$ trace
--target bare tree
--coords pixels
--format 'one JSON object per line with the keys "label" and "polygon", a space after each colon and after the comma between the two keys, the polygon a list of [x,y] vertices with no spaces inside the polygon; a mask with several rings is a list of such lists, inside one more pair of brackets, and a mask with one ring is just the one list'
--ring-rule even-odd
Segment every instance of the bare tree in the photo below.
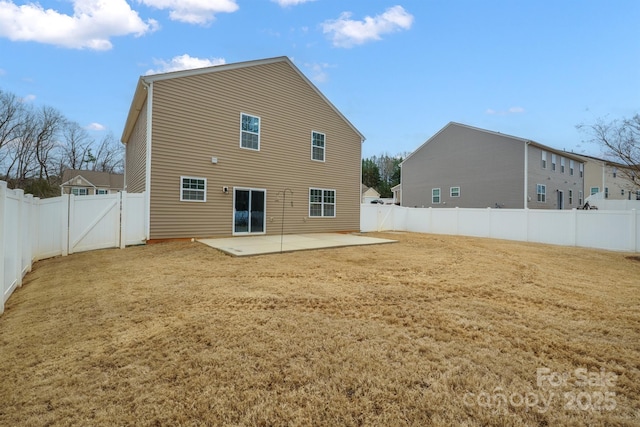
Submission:
{"label": "bare tree", "polygon": [[121,173],[123,170],[123,149],[120,143],[117,141],[112,132],[109,132],[102,140],[96,149],[93,161],[93,170],[97,171],[113,173]]}
{"label": "bare tree", "polygon": [[590,125],[581,124],[576,127],[587,134],[590,142],[599,144],[602,148],[609,160],[622,164],[625,168],[619,171],[621,175],[626,177],[634,187],[640,186],[640,114],[637,114],[630,118],[625,118],[608,122],[602,119],[598,119],[595,123]]}
{"label": "bare tree", "polygon": [[18,130],[21,125],[24,118],[24,109],[22,104],[18,98],[13,94],[5,92],[0,90],[0,166],[3,166],[6,160],[9,156],[9,145],[13,143],[18,137]]}
{"label": "bare tree", "polygon": [[55,149],[58,145],[58,135],[64,122],[64,116],[57,110],[51,107],[45,106],[38,111],[36,140],[35,147],[36,153],[35,153],[39,168],[38,179],[49,179],[49,167],[52,166],[52,155]]}
{"label": "bare tree", "polygon": [[62,156],[61,163],[65,168],[76,169],[83,169],[87,164],[90,159],[89,154],[93,141],[89,136],[88,132],[76,122],[70,121],[66,121],[62,129]]}

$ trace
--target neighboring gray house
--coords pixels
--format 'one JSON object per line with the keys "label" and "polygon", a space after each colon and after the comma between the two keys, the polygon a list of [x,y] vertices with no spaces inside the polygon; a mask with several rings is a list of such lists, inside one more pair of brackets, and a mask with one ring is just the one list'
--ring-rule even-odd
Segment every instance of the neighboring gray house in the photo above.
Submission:
{"label": "neighboring gray house", "polygon": [[405,159],[401,164],[402,206],[415,207],[506,208],[569,209],[580,207],[584,202],[584,163],[579,157],[543,145],[527,139],[507,135],[457,123],[450,122]]}

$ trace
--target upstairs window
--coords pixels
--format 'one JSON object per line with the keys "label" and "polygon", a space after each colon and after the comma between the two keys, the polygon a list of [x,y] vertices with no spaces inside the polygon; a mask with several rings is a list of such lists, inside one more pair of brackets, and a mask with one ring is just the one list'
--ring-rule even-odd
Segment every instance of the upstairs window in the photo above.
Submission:
{"label": "upstairs window", "polygon": [[551,170],[554,171],[556,170],[556,156],[557,155],[553,154],[551,156]]}
{"label": "upstairs window", "polygon": [[572,205],[573,203],[573,190],[569,190],[569,205]]}
{"label": "upstairs window", "polygon": [[560,157],[561,169],[561,173],[564,173],[565,171],[565,159],[564,157]]}
{"label": "upstairs window", "polygon": [[615,166],[612,170],[612,174],[613,178],[616,178],[617,176],[617,169]]}
{"label": "upstairs window", "polygon": [[574,175],[574,161],[572,160],[570,160],[569,171],[570,175]]}
{"label": "upstairs window", "polygon": [[325,160],[325,134],[313,131],[312,134],[312,160],[324,162]]}
{"label": "upstairs window", "polygon": [[541,165],[542,169],[546,169],[547,165],[547,152],[543,150],[542,149],[541,156]]}
{"label": "upstairs window", "polygon": [[581,163],[579,165],[579,175],[582,179],[584,172],[584,165],[585,164]]}
{"label": "upstairs window", "polygon": [[260,149],[260,119],[259,117],[241,113],[241,137],[240,146],[247,149],[258,150]]}

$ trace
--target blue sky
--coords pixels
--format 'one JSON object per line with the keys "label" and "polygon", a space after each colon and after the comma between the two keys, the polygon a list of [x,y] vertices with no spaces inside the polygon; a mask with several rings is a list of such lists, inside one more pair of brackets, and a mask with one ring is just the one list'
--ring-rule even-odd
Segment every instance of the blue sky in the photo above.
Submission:
{"label": "blue sky", "polygon": [[0,88],[37,105],[50,105],[87,128],[98,139],[109,131],[120,137],[138,77],[146,73],[287,55],[366,137],[362,156],[411,152],[451,120],[532,140],[557,148],[599,155],[599,147],[582,142],[586,137],[575,129],[575,124],[632,116],[640,111],[640,0],[452,0],[448,1],[410,0],[313,0],[43,0],[38,3],[0,0]]}

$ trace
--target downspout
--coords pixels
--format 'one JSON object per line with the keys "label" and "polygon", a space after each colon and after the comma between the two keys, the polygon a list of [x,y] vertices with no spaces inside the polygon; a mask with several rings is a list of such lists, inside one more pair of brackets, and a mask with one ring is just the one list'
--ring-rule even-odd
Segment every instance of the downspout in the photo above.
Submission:
{"label": "downspout", "polygon": [[605,178],[606,168],[606,162],[603,162],[602,165],[602,194],[603,194],[602,198],[604,201],[605,197],[605,188],[606,182]]}
{"label": "downspout", "polygon": [[151,190],[151,159],[152,149],[151,145],[152,139],[152,116],[153,94],[153,82],[148,83],[143,79],[140,80],[147,91],[147,103],[146,126],[146,143],[145,166],[145,194],[146,216],[146,236],[147,240],[150,240],[150,204],[151,196],[150,198]]}
{"label": "downspout", "polygon": [[526,141],[524,146],[525,150],[524,155],[524,190],[523,205],[523,209],[527,209],[528,205],[528,148],[531,142],[532,141]]}

